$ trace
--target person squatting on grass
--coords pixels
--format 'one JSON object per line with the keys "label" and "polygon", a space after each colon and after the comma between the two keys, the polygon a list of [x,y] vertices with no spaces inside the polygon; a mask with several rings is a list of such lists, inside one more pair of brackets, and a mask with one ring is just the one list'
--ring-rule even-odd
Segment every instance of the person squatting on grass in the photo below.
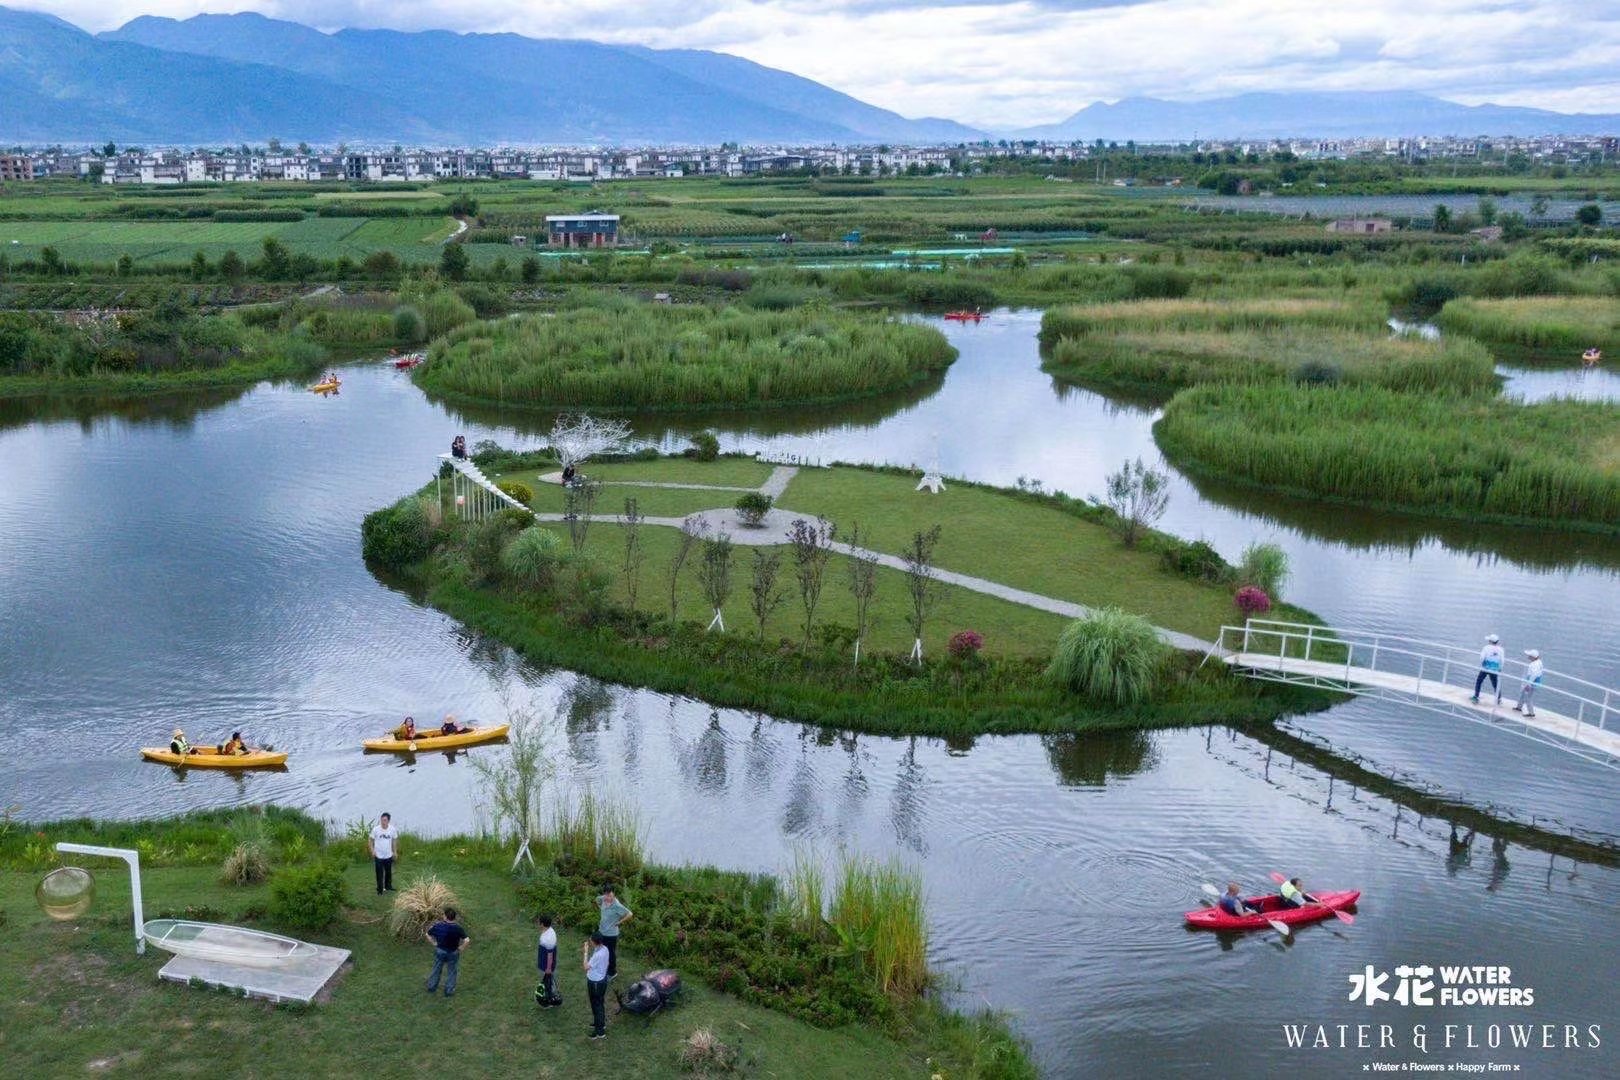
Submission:
{"label": "person squatting on grass", "polygon": [[598,933],[604,941],[608,954],[607,979],[615,978],[617,973],[616,957],[621,925],[633,918],[633,912],[617,899],[611,885],[604,885],[601,895],[597,898],[600,914]]}
{"label": "person squatting on grass", "polygon": [[539,919],[542,929],[539,939],[537,955],[537,964],[541,977],[541,985],[537,994],[538,1003],[543,1008],[554,1007],[561,1004],[562,998],[556,993],[555,984],[558,939],[550,914],[542,914]]}
{"label": "person squatting on grass", "polygon": [[454,995],[457,983],[459,954],[470,943],[470,939],[457,921],[457,910],[448,906],[444,911],[444,918],[429,928],[424,934],[435,946],[433,967],[426,985],[427,993],[432,994],[437,990],[440,982],[441,969],[445,971],[444,994],[446,998]]}
{"label": "person squatting on grass", "polygon": [[606,1013],[605,1004],[610,954],[603,935],[599,932],[593,933],[583,948],[583,964],[592,1014],[593,1026],[591,1036],[592,1040],[605,1038]]}
{"label": "person squatting on grass", "polygon": [[392,875],[398,832],[391,824],[391,814],[384,812],[380,817],[378,825],[373,828],[367,840],[368,851],[373,859],[377,892],[380,896],[386,891],[395,891],[392,881]]}

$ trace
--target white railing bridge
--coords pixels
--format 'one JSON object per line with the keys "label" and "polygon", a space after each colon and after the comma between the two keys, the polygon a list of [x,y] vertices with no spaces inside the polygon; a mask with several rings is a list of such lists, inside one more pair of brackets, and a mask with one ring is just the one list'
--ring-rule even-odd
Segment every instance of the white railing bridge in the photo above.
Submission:
{"label": "white railing bridge", "polygon": [[1424,708],[1525,737],[1610,768],[1620,769],[1620,690],[1547,669],[1533,696],[1533,715],[1513,710],[1524,683],[1524,664],[1509,661],[1500,674],[1500,698],[1487,681],[1477,705],[1472,699],[1479,663],[1478,650],[1385,633],[1252,618],[1241,625],[1225,625],[1208,657],[1220,659],[1242,674],[1256,679],[1323,688]]}

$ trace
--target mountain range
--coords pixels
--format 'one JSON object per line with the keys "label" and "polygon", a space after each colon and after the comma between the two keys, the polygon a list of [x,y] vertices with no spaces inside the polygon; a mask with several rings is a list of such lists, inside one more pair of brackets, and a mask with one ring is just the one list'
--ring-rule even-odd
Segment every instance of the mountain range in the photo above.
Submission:
{"label": "mountain range", "polygon": [[[256,14],[201,15],[183,20],[146,16],[95,36],[52,16],[0,7],[0,143],[91,142],[202,144],[266,140],[454,145],[483,144],[952,143],[985,139],[986,133],[947,119],[907,118],[794,74],[710,50],[669,50],[517,35],[346,29],[330,33]],[[1219,138],[1620,133],[1620,116],[1573,115],[1509,106],[1467,106],[1411,92],[1255,93],[1195,102],[1139,98],[1089,105],[1059,123],[1003,133],[1007,138],[1158,141]]]}
{"label": "mountain range", "polygon": [[1090,141],[1099,138],[1112,140],[1171,141],[1205,138],[1343,138],[1414,135],[1511,135],[1608,134],[1620,132],[1620,115],[1564,114],[1540,109],[1495,105],[1467,106],[1418,92],[1256,92],[1196,102],[1177,102],[1145,97],[1088,105],[1059,123],[1025,129],[1014,134],[1022,138]]}
{"label": "mountain range", "polygon": [[984,133],[948,120],[906,118],[798,76],[725,54],[692,50],[662,50],[506,34],[460,34],[443,31],[342,30],[332,34],[255,14],[201,15],[181,21],[145,15],[105,34],[90,35],[55,17],[0,7],[0,142],[89,141],[205,143],[267,140],[407,142],[429,144],[558,143],[562,144],[771,142],[922,143],[979,139]]}

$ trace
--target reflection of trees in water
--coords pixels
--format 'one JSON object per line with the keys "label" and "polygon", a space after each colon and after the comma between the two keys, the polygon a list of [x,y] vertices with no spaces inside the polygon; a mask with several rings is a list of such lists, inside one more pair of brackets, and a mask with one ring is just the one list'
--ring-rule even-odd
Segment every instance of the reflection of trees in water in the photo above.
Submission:
{"label": "reflection of trees in water", "polygon": [[607,684],[585,675],[576,675],[572,682],[563,690],[561,704],[568,732],[572,734],[602,731],[611,727],[610,720],[615,698],[612,691]]}
{"label": "reflection of trees in water", "polygon": [[763,715],[756,715],[746,746],[744,762],[745,770],[751,796],[758,797],[772,789],[778,768],[778,756],[779,752],[776,725],[767,734]]}
{"label": "reflection of trees in water", "polygon": [[728,741],[720,722],[718,710],[711,710],[707,725],[691,746],[690,751],[686,756],[685,765],[700,790],[716,794],[725,791],[728,775]]}
{"label": "reflection of trees in water", "polygon": [[191,389],[180,392],[137,395],[73,394],[50,394],[0,399],[0,430],[37,422],[75,421],[86,435],[93,432],[98,423],[118,421],[137,426],[162,426],[178,431],[190,430],[199,414],[240,399],[256,384],[252,383],[236,387]]}
{"label": "reflection of trees in water", "polygon": [[[816,406],[789,406],[758,409],[727,409],[641,412],[628,415],[635,438],[669,444],[683,444],[694,433],[707,430],[726,436],[768,437],[783,435],[810,435],[840,429],[871,429],[930,398],[943,387],[946,375],[939,374],[900,390],[839,403]],[[579,410],[538,410],[443,400],[430,393],[427,397],[465,425],[509,430],[521,435],[545,438],[560,412]]]}
{"label": "reflection of trees in water", "polygon": [[859,745],[859,735],[852,733],[839,733],[838,743],[847,756],[847,766],[842,777],[842,794],[837,807],[840,834],[850,832],[862,813],[870,791],[870,785],[863,769],[862,752]]}
{"label": "reflection of trees in water", "polygon": [[1449,551],[1485,557],[1488,562],[1498,557],[1530,569],[1620,568],[1620,546],[1611,537],[1596,533],[1525,528],[1395,513],[1281,496],[1181,473],[1202,499],[1292,530],[1307,539],[1364,551],[1412,554],[1435,542]]}
{"label": "reflection of trees in water", "polygon": [[1040,738],[1060,782],[1067,786],[1101,787],[1109,777],[1129,776],[1150,768],[1156,763],[1157,755],[1152,737],[1143,731],[1110,733],[1046,735]]}
{"label": "reflection of trees in water", "polygon": [[820,808],[817,799],[817,782],[814,766],[808,754],[801,754],[789,782],[787,796],[782,809],[781,830],[784,835],[790,837],[805,837],[811,835],[819,822]]}
{"label": "reflection of trees in water", "polygon": [[909,737],[906,749],[899,759],[896,777],[890,796],[890,818],[898,844],[917,855],[926,855],[928,850],[922,828],[924,789],[928,777],[916,759],[917,738]]}

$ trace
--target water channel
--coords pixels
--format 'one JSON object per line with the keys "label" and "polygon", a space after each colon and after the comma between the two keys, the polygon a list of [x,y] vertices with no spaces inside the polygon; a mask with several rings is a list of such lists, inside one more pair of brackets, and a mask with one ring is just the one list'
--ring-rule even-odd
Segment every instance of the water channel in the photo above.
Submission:
{"label": "water channel", "polygon": [[[0,403],[0,739],[52,752],[7,756],[0,765],[0,805],[21,804],[26,817],[145,815],[253,800],[293,803],[339,823],[390,809],[404,829],[437,833],[471,826],[477,786],[465,759],[433,755],[410,761],[361,756],[357,743],[407,714],[493,717],[518,704],[547,717],[564,777],[617,792],[641,808],[655,858],[764,870],[783,867],[798,847],[896,853],[920,866],[928,886],[935,962],[954,980],[959,1003],[1008,1009],[1051,1075],[1106,1076],[1202,1069],[1348,1075],[1379,1055],[1353,1049],[1290,1050],[1281,1024],[1397,1023],[1508,1023],[1602,1024],[1617,1038],[1612,910],[1620,900],[1620,860],[1572,858],[1449,824],[1246,735],[1205,728],[1109,738],[997,737],[966,743],[847,736],[530,666],[372,577],[358,558],[362,514],[422,484],[452,434],[538,446],[548,417],[436,405],[390,369],[357,364],[337,397],[324,401],[291,384],[133,404],[51,400]],[[1336,622],[1465,643],[1497,630],[1511,648],[1542,647],[1550,666],[1613,685],[1620,673],[1620,544],[1600,536],[1467,525],[1292,503],[1194,484],[1176,473],[1167,530],[1208,540],[1230,558],[1255,538],[1282,543],[1294,563],[1289,598]],[[717,429],[727,447],[846,461],[941,463],[947,473],[1009,485],[1021,477],[1076,494],[1094,492],[1125,457],[1159,458],[1150,434],[1155,409],[1057,384],[1038,370],[1037,313],[1000,311],[981,326],[945,326],[962,355],[943,381],[883,400],[777,418],[756,414],[637,418],[639,435],[674,447],[699,426]],[[1555,751],[1419,711],[1358,701],[1284,725],[1390,773],[1512,818],[1602,838],[1620,835],[1614,774]],[[1178,925],[1203,883],[1235,877],[1260,889],[1273,868],[1367,892],[1355,927],[1326,924],[1283,944],[1266,934],[1226,942]],[[1347,1002],[1349,974],[1406,964],[1504,964],[1536,991],[1534,1008],[1373,1009]],[[203,739],[239,727],[294,754],[289,772],[237,777],[177,774],[136,760],[133,746],[161,742],[176,722]],[[1613,1075],[1615,1056],[1599,1050],[1431,1049],[1431,1061],[1517,1061],[1544,1076]],[[1507,392],[1530,399],[1565,391],[1578,372],[1506,368]]]}

